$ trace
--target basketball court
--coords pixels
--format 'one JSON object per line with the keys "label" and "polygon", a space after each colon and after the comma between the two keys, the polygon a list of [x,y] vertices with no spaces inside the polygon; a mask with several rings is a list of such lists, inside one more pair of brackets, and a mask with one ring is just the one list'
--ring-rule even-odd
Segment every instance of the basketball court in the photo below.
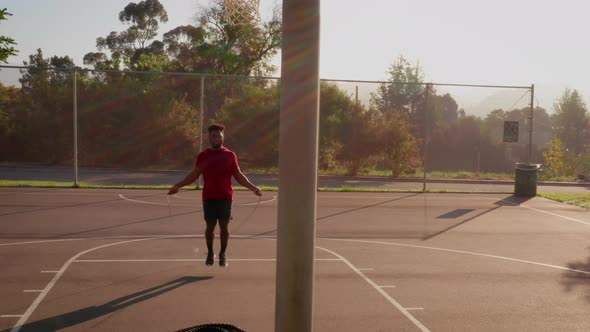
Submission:
{"label": "basketball court", "polygon": [[[496,330],[582,331],[589,329],[590,269],[588,246],[590,221],[585,210],[540,198],[521,200],[506,194],[349,193],[319,192],[316,228],[313,328],[319,331],[429,331]],[[0,279],[0,331],[105,331],[141,330],[146,331],[173,331],[205,323],[229,323],[248,331],[273,331],[275,322],[277,192],[267,192],[261,200],[248,192],[236,192],[227,268],[205,266],[204,225],[199,191],[188,190],[168,199],[164,191],[53,189],[2,189],[0,256],[2,275]]]}

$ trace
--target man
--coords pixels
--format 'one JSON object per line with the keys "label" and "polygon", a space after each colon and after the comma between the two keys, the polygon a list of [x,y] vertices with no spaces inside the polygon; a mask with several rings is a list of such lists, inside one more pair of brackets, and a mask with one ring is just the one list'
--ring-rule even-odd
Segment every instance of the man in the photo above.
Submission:
{"label": "man", "polygon": [[262,191],[250,182],[240,170],[237,157],[235,153],[223,146],[225,125],[220,124],[214,124],[208,127],[208,136],[211,147],[198,154],[194,169],[180,182],[174,185],[169,191],[169,196],[177,193],[180,188],[196,181],[202,173],[204,181],[202,194],[204,217],[206,224],[205,236],[208,252],[205,265],[213,266],[215,256],[213,249],[214,230],[218,221],[220,228],[220,240],[221,246],[219,254],[219,266],[227,267],[226,252],[229,237],[228,227],[231,217],[231,207],[233,199],[233,189],[231,181],[232,176],[243,186],[251,190],[258,196],[262,196]]}

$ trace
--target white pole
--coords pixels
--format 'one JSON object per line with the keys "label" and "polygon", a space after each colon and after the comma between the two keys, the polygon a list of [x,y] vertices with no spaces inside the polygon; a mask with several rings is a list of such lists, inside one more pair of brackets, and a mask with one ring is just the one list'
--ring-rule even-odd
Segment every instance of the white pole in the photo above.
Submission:
{"label": "white pole", "polygon": [[77,71],[75,67],[73,70],[73,126],[74,134],[74,153],[73,157],[74,161],[74,187],[79,187],[78,182],[78,144],[77,139],[78,141],[77,117],[77,81],[76,77]]}
{"label": "white pole", "polygon": [[276,285],[275,332],[299,332],[312,331],[314,260],[318,151],[319,105],[319,72],[320,0],[283,0],[282,62],[281,67],[279,161],[279,173],[278,230]]}
{"label": "white pole", "polygon": [[[203,152],[203,136],[204,106],[204,82],[205,76],[201,76],[200,79],[200,101],[199,105],[200,113],[200,119],[199,140],[199,152]],[[197,188],[201,188],[202,183],[202,179],[201,175],[198,179],[198,181]]]}

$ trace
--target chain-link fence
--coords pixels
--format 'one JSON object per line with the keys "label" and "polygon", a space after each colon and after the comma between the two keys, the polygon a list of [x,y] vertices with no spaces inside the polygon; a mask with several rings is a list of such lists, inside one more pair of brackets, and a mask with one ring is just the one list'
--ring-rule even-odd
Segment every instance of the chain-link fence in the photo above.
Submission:
{"label": "chain-link fence", "polygon": [[[192,167],[195,155],[208,146],[206,127],[217,121],[226,125],[226,146],[238,153],[243,171],[252,174],[270,174],[264,184],[273,185],[278,173],[278,155],[289,151],[279,151],[279,79],[271,77],[249,77],[179,73],[165,73],[3,66],[0,72],[2,85],[1,100],[0,146],[2,150],[3,178],[36,179],[98,183],[169,184],[174,182]],[[322,80],[320,95],[320,132],[319,161],[320,187],[358,186],[422,190],[427,179],[433,189],[434,178],[477,178],[484,174],[512,174],[515,162],[542,160],[541,151],[550,142],[551,126],[547,113],[541,109],[531,110],[530,104],[533,87],[473,86],[447,84],[368,81]],[[503,142],[505,121],[518,121],[518,141],[511,143]],[[8,175],[8,168],[23,175]],[[530,119],[534,120],[531,137]]]}

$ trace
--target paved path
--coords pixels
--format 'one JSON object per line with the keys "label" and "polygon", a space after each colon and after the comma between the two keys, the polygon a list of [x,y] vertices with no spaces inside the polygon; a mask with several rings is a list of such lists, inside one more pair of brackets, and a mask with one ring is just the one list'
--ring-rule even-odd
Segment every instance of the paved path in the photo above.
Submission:
{"label": "paved path", "polygon": [[[188,171],[163,171],[100,169],[81,168],[79,172],[79,181],[100,184],[133,184],[146,185],[173,184],[184,178]],[[337,188],[346,187],[362,187],[379,189],[422,190],[423,184],[422,179],[393,179],[385,177],[357,177],[335,176],[319,176],[319,187]],[[73,169],[65,167],[0,166],[0,179],[9,180],[73,181]],[[513,181],[459,180],[440,180],[428,179],[427,190],[442,190],[472,192],[503,192],[507,193],[515,191]],[[585,193],[590,192],[590,183],[547,183],[539,183],[538,191],[562,193],[566,192],[579,193]],[[247,174],[251,181],[259,185],[278,186],[278,175],[258,174]]]}

